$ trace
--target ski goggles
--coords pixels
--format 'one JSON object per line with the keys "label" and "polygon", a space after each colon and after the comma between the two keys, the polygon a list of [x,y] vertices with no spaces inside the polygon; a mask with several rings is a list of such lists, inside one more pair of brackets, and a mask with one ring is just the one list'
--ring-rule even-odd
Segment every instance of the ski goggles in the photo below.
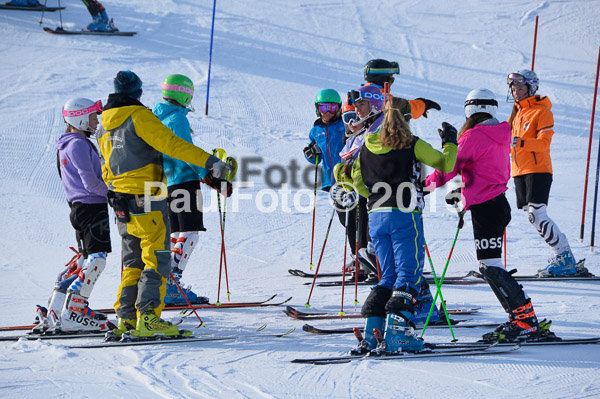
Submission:
{"label": "ski goggles", "polygon": [[103,113],[102,112],[102,105],[101,100],[96,101],[93,105],[86,108],[81,109],[77,110],[64,110],[63,108],[63,117],[74,117],[86,115],[95,112],[99,114]]}
{"label": "ski goggles", "polygon": [[319,103],[318,105],[317,103],[318,110],[322,113],[330,112],[335,113],[337,112],[339,108],[339,104],[335,103]]}
{"label": "ski goggles", "polygon": [[368,74],[377,74],[386,75],[399,74],[399,66],[398,62],[391,62],[392,67],[390,68],[374,68],[366,66],[364,67],[364,71]]}
{"label": "ski goggles", "polygon": [[507,83],[509,86],[513,84],[518,85],[522,85],[527,83],[527,80],[523,75],[515,73],[510,73],[507,78]]}
{"label": "ski goggles", "polygon": [[344,123],[344,124],[349,125],[357,120],[357,115],[355,111],[349,111],[342,114],[342,119]]}

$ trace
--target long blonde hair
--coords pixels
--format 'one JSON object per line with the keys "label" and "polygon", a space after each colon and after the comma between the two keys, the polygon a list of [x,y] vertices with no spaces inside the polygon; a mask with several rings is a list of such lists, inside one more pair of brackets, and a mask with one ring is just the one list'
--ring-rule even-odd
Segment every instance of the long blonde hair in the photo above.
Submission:
{"label": "long blonde hair", "polygon": [[403,110],[405,110],[409,105],[407,100],[402,98],[393,97],[389,99],[384,108],[384,117],[381,129],[378,134],[380,139],[380,144],[393,149],[401,149],[409,147],[413,136],[408,123],[405,119]]}

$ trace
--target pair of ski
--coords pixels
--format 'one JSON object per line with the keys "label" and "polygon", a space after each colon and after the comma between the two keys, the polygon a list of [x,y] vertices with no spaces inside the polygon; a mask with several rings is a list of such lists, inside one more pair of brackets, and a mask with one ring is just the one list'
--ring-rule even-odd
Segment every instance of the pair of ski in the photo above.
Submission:
{"label": "pair of ski", "polygon": [[[65,345],[70,349],[79,349],[113,347],[167,344],[199,342],[229,340],[254,337],[261,338],[259,337],[277,338],[284,337],[294,332],[296,328],[293,327],[282,333],[261,333],[268,325],[263,324],[250,335],[240,336],[188,336],[160,337],[162,336],[143,338],[139,339],[133,338],[123,341],[107,341],[96,343],[77,345]],[[16,341],[22,338],[29,340],[44,340],[94,338],[98,338],[105,337],[106,332],[84,332],[80,333],[48,335],[40,334],[31,334],[19,336],[10,336],[0,337],[0,341]]]}
{"label": "pair of ski", "polygon": [[[263,301],[249,302],[236,302],[216,304],[216,303],[201,304],[193,305],[193,309],[214,309],[256,307],[261,307],[280,306],[290,301],[293,297],[290,297],[282,301],[276,302],[270,302],[278,295],[276,294]],[[8,331],[31,330],[36,326],[32,324],[30,325],[6,326],[0,327],[0,331]],[[163,309],[163,311],[177,310],[181,310],[180,316],[185,316],[191,311],[188,305],[183,306],[168,306]],[[113,308],[107,308],[105,309],[96,309],[97,313],[114,314],[115,312]],[[2,338],[0,335],[0,340],[4,340]]]}
{"label": "pair of ski", "polygon": [[49,7],[41,5],[29,6],[6,4],[0,5],[0,10],[4,9],[7,10],[15,10],[28,11],[49,12],[53,12],[67,8],[65,7]]}
{"label": "pair of ski", "polygon": [[[514,276],[517,281],[534,282],[542,282],[546,281],[557,282],[589,282],[600,281],[600,276],[591,275],[590,273],[582,275],[558,276],[551,276],[541,277],[538,275],[516,275]],[[471,270],[465,276],[449,277],[445,277],[443,281],[443,285],[463,285],[484,284],[488,283],[483,277],[481,273]],[[344,282],[340,281],[321,282],[316,285],[319,287],[337,287],[343,285],[354,285],[355,281],[351,279]],[[377,281],[359,281],[357,285],[373,285],[377,283]],[[426,277],[427,282],[435,284],[435,282],[433,278]],[[581,260],[579,263],[583,262],[585,260]]]}
{"label": "pair of ski", "polygon": [[513,352],[524,346],[568,345],[596,344],[600,343],[600,337],[594,337],[590,338],[563,339],[543,341],[494,342],[492,343],[480,342],[435,344],[427,343],[425,350],[418,352],[405,352],[385,354],[381,356],[361,355],[346,355],[315,358],[293,359],[292,363],[319,365],[346,363],[356,360],[404,360],[426,358],[465,356],[488,355],[504,354]]}

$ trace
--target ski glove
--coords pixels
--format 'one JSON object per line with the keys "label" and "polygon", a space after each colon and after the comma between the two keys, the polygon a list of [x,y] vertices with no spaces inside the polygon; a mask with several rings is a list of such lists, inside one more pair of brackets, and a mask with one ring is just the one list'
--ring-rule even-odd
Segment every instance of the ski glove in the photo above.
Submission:
{"label": "ski glove", "polygon": [[448,205],[454,206],[456,204],[461,201],[461,189],[460,187],[453,190],[452,190],[446,194],[445,201]]}
{"label": "ski glove", "polygon": [[322,153],[321,149],[319,147],[316,143],[317,142],[313,142],[306,146],[303,150],[304,154],[306,158],[311,160],[316,158],[317,155],[321,155]]}
{"label": "ski glove", "polygon": [[451,143],[455,145],[457,145],[457,131],[455,127],[450,124],[446,122],[442,122],[442,129],[438,129],[438,132],[442,140],[442,146],[446,144],[447,143]]}
{"label": "ski glove", "polygon": [[[232,195],[233,187],[231,182],[222,179],[218,179],[209,173],[202,181],[204,183],[226,197],[230,197]],[[225,186],[222,185],[225,184]]]}
{"label": "ski glove", "polygon": [[352,208],[356,205],[358,198],[358,197],[355,191],[351,191],[349,192],[345,192],[342,196],[341,205],[345,208]]}
{"label": "ski glove", "polygon": [[230,172],[234,170],[233,166],[229,164],[219,160],[213,164],[211,170],[214,177],[218,179],[223,179],[223,181],[226,177],[228,172]]}
{"label": "ski glove", "polygon": [[431,100],[423,98],[417,98],[417,100],[420,100],[424,102],[425,104],[425,112],[423,113],[423,117],[427,118],[428,117],[427,112],[431,109],[441,110],[441,106],[437,103]]}

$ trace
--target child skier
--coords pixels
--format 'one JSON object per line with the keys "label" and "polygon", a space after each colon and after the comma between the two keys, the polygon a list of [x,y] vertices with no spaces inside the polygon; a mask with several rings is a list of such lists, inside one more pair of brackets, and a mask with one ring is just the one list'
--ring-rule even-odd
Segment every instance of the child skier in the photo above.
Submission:
{"label": "child skier", "polygon": [[107,255],[111,250],[107,201],[107,188],[102,179],[101,170],[101,162],[96,148],[88,138],[96,132],[98,124],[97,114],[102,112],[101,104],[85,98],[75,98],[66,102],[63,108],[63,117],[68,126],[65,132],[56,142],[59,172],[68,202],[71,209],[70,220],[76,231],[83,262],[79,272],[69,278],[64,274],[60,275],[50,301],[46,317],[38,310],[39,325],[33,330],[40,333],[49,327],[53,333],[69,331],[108,331],[109,327],[105,315],[93,312],[88,306],[88,300],[97,279],[105,267]]}
{"label": "child skier", "polygon": [[[519,339],[537,339],[540,335],[540,329],[536,315],[530,300],[516,280],[504,267],[501,258],[503,233],[511,218],[510,206],[504,194],[510,177],[510,166],[509,153],[511,132],[510,125],[506,122],[501,123],[495,118],[498,104],[493,93],[486,89],[475,89],[467,95],[464,108],[466,120],[460,131],[458,138],[459,149],[455,166],[451,173],[436,171],[426,179],[426,187],[431,191],[447,182],[460,173],[465,187],[461,189],[465,210],[470,210],[472,219],[477,258],[479,262],[479,268],[503,307],[509,315],[509,321],[483,337],[489,340],[513,341]],[[454,191],[448,194],[446,201],[450,204],[456,204],[461,198]],[[544,334],[549,333],[550,323],[543,323]]]}
{"label": "child skier", "polygon": [[[423,349],[423,342],[410,333],[410,326],[414,326],[412,319],[423,280],[424,244],[421,214],[424,202],[420,174],[420,161],[446,172],[452,171],[456,157],[456,129],[445,122],[439,131],[442,139],[443,154],[434,149],[427,143],[412,135],[402,110],[406,103],[399,98],[393,98],[386,104],[384,113],[372,121],[373,108],[383,108],[383,94],[371,92],[373,86],[364,86],[351,93],[358,115],[368,126],[364,144],[357,161],[353,164],[352,179],[360,194],[368,197],[369,221],[369,230],[382,271],[381,281],[374,287],[360,311],[365,319],[365,336],[353,353],[365,353],[375,348],[378,344],[373,330],[385,331],[384,340],[376,353],[383,351],[417,351]],[[407,184],[411,190],[403,189]]]}
{"label": "child skier", "polygon": [[517,203],[517,207],[527,213],[530,223],[534,225],[540,235],[550,247],[554,255],[545,268],[538,271],[541,276],[560,276],[580,274],[587,274],[587,269],[582,266],[578,267],[566,237],[547,213],[547,208],[552,179],[552,166],[550,152],[554,123],[551,109],[552,105],[548,98],[535,95],[539,86],[539,80],[534,71],[524,69],[508,75],[507,83],[514,102],[512,113],[508,121],[512,130],[512,142],[510,150],[512,158],[512,175],[514,179]]}
{"label": "child skier", "polygon": [[[169,212],[169,222],[171,229],[171,276],[168,280],[166,293],[164,301],[166,305],[187,305],[172,277],[179,283],[190,257],[198,242],[199,231],[206,231],[203,222],[203,214],[197,200],[201,195],[200,182],[209,174],[207,169],[172,158],[167,155],[163,155],[163,166],[167,180]],[[193,144],[191,127],[186,116],[188,112],[193,111],[191,104],[194,92],[194,86],[192,81],[188,76],[174,74],[166,77],[161,86],[164,101],[155,105],[153,112],[175,135]],[[189,286],[184,292],[189,301],[194,304],[205,303],[209,302],[208,298],[196,295]],[[183,201],[183,207],[176,207],[174,201]]]}

